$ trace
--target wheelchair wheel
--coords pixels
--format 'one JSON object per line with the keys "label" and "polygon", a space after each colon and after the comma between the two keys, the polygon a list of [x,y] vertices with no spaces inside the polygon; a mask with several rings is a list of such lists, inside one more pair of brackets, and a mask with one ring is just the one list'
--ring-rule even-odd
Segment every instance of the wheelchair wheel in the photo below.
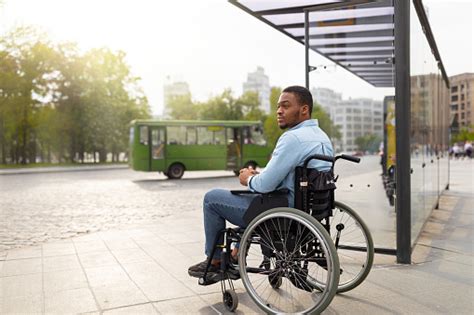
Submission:
{"label": "wheelchair wheel", "polygon": [[[269,314],[284,313],[299,313],[310,314],[322,312],[331,302],[336,292],[339,279],[339,263],[333,242],[325,229],[319,222],[309,215],[299,210],[291,208],[274,208],[256,217],[249,225],[242,236],[239,255],[239,269],[242,281],[248,293],[255,303],[264,311]],[[329,284],[317,289],[319,283]]]}
{"label": "wheelchair wheel", "polygon": [[232,290],[226,290],[223,294],[223,302],[225,306],[228,311],[232,312],[237,309],[238,305],[238,297],[236,292]]}
{"label": "wheelchair wheel", "polygon": [[336,201],[333,215],[330,219],[330,235],[336,247],[341,270],[339,285],[337,291],[339,293],[348,291],[356,287],[362,283],[370,272],[373,263],[374,255],[374,244],[368,227],[357,213],[347,205]]}

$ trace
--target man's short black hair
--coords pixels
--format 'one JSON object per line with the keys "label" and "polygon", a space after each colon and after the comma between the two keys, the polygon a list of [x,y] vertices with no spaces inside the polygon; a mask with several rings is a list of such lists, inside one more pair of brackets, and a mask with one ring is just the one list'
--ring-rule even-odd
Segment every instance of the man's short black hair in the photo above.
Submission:
{"label": "man's short black hair", "polygon": [[282,92],[291,93],[293,93],[296,97],[300,105],[308,105],[309,107],[309,111],[311,117],[313,106],[313,100],[312,96],[310,92],[307,88],[300,86],[290,86],[285,88]]}

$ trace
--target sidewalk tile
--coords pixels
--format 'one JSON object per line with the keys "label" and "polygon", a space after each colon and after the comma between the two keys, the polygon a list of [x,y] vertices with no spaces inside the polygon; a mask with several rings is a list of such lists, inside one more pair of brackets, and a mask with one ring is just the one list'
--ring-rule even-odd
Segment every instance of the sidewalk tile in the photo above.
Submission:
{"label": "sidewalk tile", "polygon": [[36,274],[21,275],[1,278],[1,290],[3,294],[4,298],[10,297],[25,296],[37,296],[42,294],[42,274],[38,273]]}
{"label": "sidewalk tile", "polygon": [[47,272],[43,274],[44,280],[44,291],[46,296],[50,296],[54,295],[59,291],[63,291],[82,288],[87,288],[88,286],[87,280],[82,269],[74,269],[70,270],[51,272]]}
{"label": "sidewalk tile", "polygon": [[75,255],[54,256],[48,257],[44,257],[43,260],[43,268],[44,272],[48,272],[66,270],[76,269],[81,268],[81,266],[79,262],[78,257],[74,254]]}
{"label": "sidewalk tile", "polygon": [[139,247],[138,246],[132,239],[123,239],[121,240],[106,240],[104,241],[106,245],[109,249],[113,251],[114,250],[135,249]]}
{"label": "sidewalk tile", "polygon": [[171,276],[163,269],[155,263],[150,263],[145,263],[127,264],[123,265],[132,279],[143,291],[148,298],[155,301],[174,298],[189,296],[193,295],[193,292],[182,283]]}
{"label": "sidewalk tile", "polygon": [[131,281],[126,272],[118,265],[113,266],[108,266],[92,268],[86,268],[85,271],[89,282],[92,287],[98,287],[102,285],[108,285],[119,282],[123,283],[124,282],[129,282]]}
{"label": "sidewalk tile", "polygon": [[42,256],[41,249],[40,247],[24,247],[26,248],[14,249],[13,249],[7,252],[7,255],[6,260],[15,260],[20,259],[35,258],[39,258]]}
{"label": "sidewalk tile", "polygon": [[200,297],[195,296],[193,297],[188,297],[180,299],[176,299],[160,302],[154,303],[154,305],[160,314],[170,314],[168,315],[177,314],[196,314],[198,313],[203,315],[207,314],[214,315],[218,313],[213,309]]}
{"label": "sidewalk tile", "polygon": [[43,251],[43,257],[58,256],[65,255],[69,255],[76,254],[76,251],[74,245],[69,239],[68,241],[51,243],[47,243],[42,245]]}
{"label": "sidewalk tile", "polygon": [[106,309],[119,307],[148,302],[147,298],[145,296],[140,290],[137,286],[130,281],[126,282],[118,282],[111,284],[107,284],[93,288],[94,293],[102,309]]}
{"label": "sidewalk tile", "polygon": [[11,297],[3,299],[3,303],[0,306],[0,314],[42,314],[43,304],[43,295],[35,295],[33,296],[25,296]]}
{"label": "sidewalk tile", "polygon": [[159,314],[153,306],[151,302],[146,304],[124,307],[107,311],[104,312],[104,314],[109,315],[135,314],[146,315],[150,315]]}
{"label": "sidewalk tile", "polygon": [[132,249],[112,250],[112,253],[116,258],[119,262],[121,264],[137,262],[151,261],[152,259],[150,256],[145,253],[142,249],[138,248],[130,248]]}
{"label": "sidewalk tile", "polygon": [[45,302],[45,310],[46,314],[56,313],[57,314],[73,314],[89,312],[93,312],[98,310],[93,296],[91,292],[88,288],[80,288],[78,289],[63,291],[58,292],[52,296],[46,297]]}
{"label": "sidewalk tile", "polygon": [[107,248],[102,240],[97,240],[99,241],[80,241],[82,242],[74,241],[74,243],[76,251],[80,254],[92,252],[104,251],[108,251],[108,248]]}
{"label": "sidewalk tile", "polygon": [[[250,297],[245,290],[236,288],[236,291],[238,298],[239,303],[236,312],[238,314],[265,314],[253,301]],[[210,308],[211,306],[222,314],[231,314],[225,307],[223,303],[223,296],[221,292],[213,294],[203,295],[200,296],[206,301]]]}
{"label": "sidewalk tile", "polygon": [[79,254],[79,258],[81,263],[84,268],[91,268],[105,266],[111,266],[118,265],[117,261],[116,260],[112,254],[108,251],[103,251],[101,252],[91,252],[81,253]]}
{"label": "sidewalk tile", "polygon": [[2,277],[20,275],[39,273],[42,272],[42,258],[32,258],[30,259],[26,259],[8,260],[4,263],[1,274]]}

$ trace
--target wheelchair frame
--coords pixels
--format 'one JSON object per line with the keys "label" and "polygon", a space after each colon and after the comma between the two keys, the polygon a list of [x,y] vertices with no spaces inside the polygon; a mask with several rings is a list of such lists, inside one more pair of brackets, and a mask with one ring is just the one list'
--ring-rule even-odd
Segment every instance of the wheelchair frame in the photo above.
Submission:
{"label": "wheelchair frame", "polygon": [[[278,300],[283,294],[278,294],[278,299],[264,298],[257,291],[263,282],[259,280],[257,288],[252,282],[252,274],[267,276],[272,290],[278,291],[284,281],[292,296],[300,292],[302,296],[291,298],[315,304],[296,312],[300,313],[320,313],[329,305],[336,293],[349,291],[362,283],[369,273],[373,263],[374,249],[373,241],[367,226],[356,212],[349,207],[334,200],[334,190],[319,194],[311,190],[307,175],[310,170],[307,165],[313,158],[333,163],[330,172],[332,176],[335,163],[339,158],[359,164],[360,158],[343,154],[333,157],[316,154],[309,157],[304,162],[302,176],[295,185],[295,197],[301,193],[303,201],[294,202],[299,208],[278,207],[264,211],[253,219],[246,228],[224,228],[215,239],[211,258],[218,248],[222,249],[220,272],[209,277],[208,272],[211,262],[209,257],[205,273],[199,280],[199,285],[208,285],[220,282],[224,306],[230,311],[234,311],[238,305],[238,298],[232,281],[241,277],[248,294],[261,309],[267,313],[295,312],[275,308],[274,304],[283,303]],[[255,249],[256,255],[264,258],[257,267],[252,266],[257,260],[249,261],[250,249],[254,245],[260,247],[260,253]],[[232,244],[240,244],[237,264],[231,261]],[[355,240],[346,241],[345,235],[357,235]],[[219,244],[219,240],[223,235],[224,243]],[[236,191],[236,193],[252,193],[248,191]],[[288,282],[298,289],[293,291]],[[299,231],[301,235],[295,235],[295,230]],[[316,302],[316,294],[321,298]],[[302,242],[298,247],[296,241]],[[338,255],[342,250],[344,255]]]}

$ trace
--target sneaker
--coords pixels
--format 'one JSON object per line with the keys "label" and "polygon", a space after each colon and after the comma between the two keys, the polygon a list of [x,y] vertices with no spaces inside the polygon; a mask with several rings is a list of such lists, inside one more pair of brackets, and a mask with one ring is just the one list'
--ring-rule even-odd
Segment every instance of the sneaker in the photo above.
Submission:
{"label": "sneaker", "polygon": [[[208,260],[207,259],[204,261],[199,263],[192,266],[188,268],[188,274],[193,277],[199,278],[203,276],[206,270],[207,264],[208,264]],[[211,264],[208,269],[207,271],[207,275],[209,275],[212,273],[216,273],[219,271],[219,267],[215,265]]]}

